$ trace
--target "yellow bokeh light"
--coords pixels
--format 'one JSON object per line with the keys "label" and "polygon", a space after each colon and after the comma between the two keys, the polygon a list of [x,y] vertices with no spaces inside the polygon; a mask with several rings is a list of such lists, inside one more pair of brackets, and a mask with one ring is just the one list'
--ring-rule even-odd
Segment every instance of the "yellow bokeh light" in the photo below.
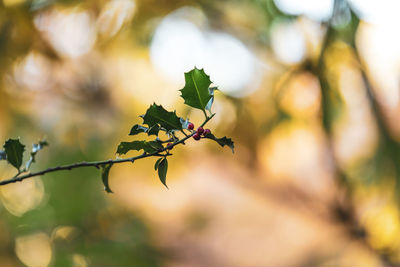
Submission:
{"label": "yellow bokeh light", "polygon": [[393,247],[393,245],[397,246],[399,245],[398,236],[400,235],[400,231],[399,212],[397,206],[391,203],[389,203],[381,207],[374,207],[367,211],[365,215],[364,214],[365,225],[369,234],[368,238],[374,248],[381,249],[385,249]]}
{"label": "yellow bokeh light", "polygon": [[29,235],[17,237],[15,241],[15,250],[18,257],[23,263],[29,267],[44,267],[49,265],[51,261],[52,257],[52,248],[50,238],[44,233],[39,232]]}
{"label": "yellow bokeh light", "polygon": [[293,76],[288,83],[283,89],[281,100],[281,107],[292,116],[300,118],[308,118],[317,115],[320,105],[320,91],[319,82],[316,77],[309,73],[303,73]]}
{"label": "yellow bokeh light", "polygon": [[51,237],[52,240],[58,239],[71,240],[76,234],[77,233],[77,229],[75,227],[71,226],[57,226],[53,231]]}
{"label": "yellow bokeh light", "polygon": [[11,6],[21,4],[25,2],[27,0],[3,0],[3,4],[6,6]]}
{"label": "yellow bokeh light", "polygon": [[73,263],[73,267],[85,267],[89,266],[88,261],[83,255],[79,254],[73,254],[72,259]]}
{"label": "yellow bokeh light", "polygon": [[259,160],[267,173],[266,180],[271,181],[289,181],[299,186],[304,190],[322,195],[331,190],[332,183],[330,172],[329,158],[323,146],[325,140],[321,130],[317,124],[298,121],[290,121],[280,123],[261,144],[258,152]]}
{"label": "yellow bokeh light", "polygon": [[44,195],[44,187],[42,182],[40,178],[35,179],[31,179],[27,180],[22,183],[12,184],[8,186],[0,188],[0,194],[1,200],[5,208],[12,214],[16,216],[21,216],[30,210],[35,208],[42,202]]}
{"label": "yellow bokeh light", "polygon": [[135,9],[135,2],[128,0],[114,0],[107,3],[103,8],[97,20],[97,26],[99,33],[106,37],[111,37],[115,35],[119,31],[123,25],[131,19],[134,13]]}

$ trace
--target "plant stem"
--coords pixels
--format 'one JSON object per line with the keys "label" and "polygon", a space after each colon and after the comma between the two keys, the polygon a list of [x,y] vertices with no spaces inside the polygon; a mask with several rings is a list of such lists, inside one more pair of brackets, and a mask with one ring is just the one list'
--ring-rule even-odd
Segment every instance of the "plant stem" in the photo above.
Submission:
{"label": "plant stem", "polygon": [[185,136],[189,136],[183,131],[185,130],[181,130],[181,131]]}
{"label": "plant stem", "polygon": [[[166,157],[172,155],[167,150],[171,149],[178,144],[182,144],[196,133],[194,133],[187,135],[183,138],[175,142],[171,145],[158,150],[152,153],[144,153],[138,156],[122,159],[116,159],[112,160],[112,159],[100,161],[86,162],[80,162],[67,165],[52,167],[41,171],[35,172],[31,172],[21,176],[19,176],[22,172],[20,171],[12,178],[0,181],[0,186],[9,184],[19,182],[32,177],[45,175],[45,174],[58,171],[67,170],[71,170],[76,168],[87,167],[94,167],[99,168],[99,166],[110,164],[115,164],[127,162],[133,162],[139,159],[155,156],[156,157]],[[210,117],[206,117],[205,121],[202,123],[201,127],[202,127],[216,114],[212,114]],[[161,153],[167,151],[165,154]]]}
{"label": "plant stem", "polygon": [[166,155],[163,155],[158,151],[150,154],[144,153],[141,155],[134,157],[127,158],[123,159],[108,160],[88,162],[82,162],[49,168],[41,171],[28,173],[24,175],[20,176],[16,176],[10,179],[0,181],[0,186],[16,182],[19,182],[31,177],[45,175],[43,174],[64,170],[71,170],[76,168],[85,167],[94,167],[98,168],[100,166],[112,163],[115,164],[115,163],[132,162],[132,164],[135,160],[152,156],[158,156],[162,157]]}
{"label": "plant stem", "polygon": [[206,111],[204,109],[202,110],[204,114],[206,119],[208,118]]}

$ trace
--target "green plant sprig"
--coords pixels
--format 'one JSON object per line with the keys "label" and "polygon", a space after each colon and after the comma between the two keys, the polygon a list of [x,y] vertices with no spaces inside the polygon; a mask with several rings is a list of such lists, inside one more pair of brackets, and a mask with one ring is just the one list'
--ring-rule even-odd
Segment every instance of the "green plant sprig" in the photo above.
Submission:
{"label": "green plant sprig", "polygon": [[[156,136],[155,140],[149,141],[143,140],[127,142],[120,142],[116,154],[123,155],[132,150],[144,151],[141,155],[130,157],[88,162],[80,162],[48,168],[41,171],[31,172],[29,170],[32,164],[35,163],[36,154],[49,144],[44,140],[33,145],[29,160],[26,163],[24,168],[21,168],[23,161],[23,154],[25,150],[25,145],[21,144],[20,139],[8,139],[3,146],[4,150],[0,150],[0,161],[5,160],[17,169],[17,174],[11,178],[0,181],[0,186],[23,181],[24,180],[32,177],[44,175],[48,173],[85,167],[95,167],[101,170],[101,176],[106,192],[112,193],[109,183],[109,174],[111,167],[115,164],[129,162],[133,163],[137,160],[150,157],[158,157],[154,167],[158,174],[160,180],[167,188],[166,179],[168,164],[167,157],[172,156],[170,152],[177,145],[184,144],[190,137],[197,141],[202,138],[214,140],[220,145],[230,147],[234,152],[234,144],[231,139],[226,137],[220,138],[216,138],[209,129],[204,130],[203,127],[216,115],[210,111],[214,100],[214,91],[218,89],[215,87],[210,87],[211,81],[204,71],[196,68],[185,74],[185,87],[181,90],[181,95],[187,105],[202,110],[205,116],[203,123],[199,126],[197,130],[194,130],[194,124],[189,121],[177,116],[175,111],[169,112],[159,105],[153,104],[149,107],[144,115],[140,116],[143,120],[143,125],[135,124],[128,135],[134,136],[143,133],[149,136]],[[165,132],[169,138],[163,141],[158,137],[159,132]],[[185,137],[179,138],[175,135],[180,132]]]}

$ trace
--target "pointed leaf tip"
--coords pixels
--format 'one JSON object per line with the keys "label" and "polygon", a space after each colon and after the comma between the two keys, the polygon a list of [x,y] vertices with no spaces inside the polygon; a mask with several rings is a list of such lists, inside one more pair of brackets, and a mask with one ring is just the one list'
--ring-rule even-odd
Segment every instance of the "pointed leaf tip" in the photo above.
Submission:
{"label": "pointed leaf tip", "polygon": [[148,128],[145,127],[138,124],[134,124],[136,125],[133,125],[130,131],[129,135],[136,135],[140,133],[144,133],[146,132]]}
{"label": "pointed leaf tip", "polygon": [[204,137],[210,139],[211,139],[217,142],[220,146],[225,147],[223,146],[227,146],[232,149],[232,153],[234,153],[234,143],[231,138],[224,137],[220,138],[215,137],[213,134],[209,134]]}
{"label": "pointed leaf tip", "polygon": [[166,183],[166,176],[168,168],[168,162],[166,158],[164,158],[159,162],[158,167],[158,173],[160,181],[161,181],[167,189],[168,187]]}
{"label": "pointed leaf tip", "polygon": [[152,126],[153,127],[148,128],[138,124],[135,124],[131,129],[129,135],[136,135],[140,133],[147,133],[148,137],[149,136],[153,135],[158,136],[158,135],[160,128],[157,124]]}
{"label": "pointed leaf tip", "polygon": [[148,125],[150,129],[151,128],[155,126],[159,125],[163,128],[168,131],[177,130],[182,130],[182,125],[178,116],[177,116],[175,111],[173,112],[169,112],[166,110],[160,105],[152,104],[147,110],[145,115],[143,117],[144,122],[143,123]]}
{"label": "pointed leaf tip", "polygon": [[109,164],[108,164],[101,166],[101,174],[102,180],[104,187],[105,191],[108,193],[113,193],[109,185],[109,173],[111,168],[113,164],[111,163]]}

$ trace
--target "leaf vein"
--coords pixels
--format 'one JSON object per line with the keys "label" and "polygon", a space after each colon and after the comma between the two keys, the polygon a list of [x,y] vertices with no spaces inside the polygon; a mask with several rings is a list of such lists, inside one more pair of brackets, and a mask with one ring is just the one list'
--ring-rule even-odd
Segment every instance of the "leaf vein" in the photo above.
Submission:
{"label": "leaf vein", "polygon": [[202,101],[198,87],[198,85],[197,85],[195,80],[193,76],[194,76],[194,73],[192,73],[191,77],[196,89],[196,92],[198,96],[201,107],[204,108],[204,106],[202,102]]}

